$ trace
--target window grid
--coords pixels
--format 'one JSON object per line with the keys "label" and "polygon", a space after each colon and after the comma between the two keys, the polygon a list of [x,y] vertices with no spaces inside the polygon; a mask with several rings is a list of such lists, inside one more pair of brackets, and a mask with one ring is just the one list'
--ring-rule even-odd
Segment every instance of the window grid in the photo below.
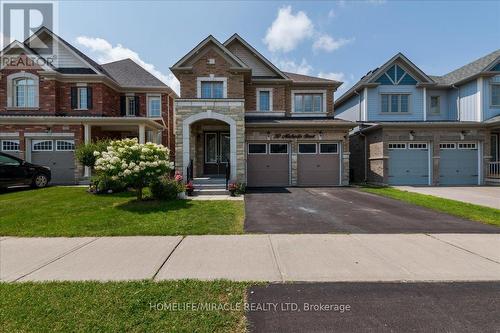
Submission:
{"label": "window grid", "polygon": [[456,144],[454,143],[440,143],[440,149],[446,150],[447,149],[456,149]]}
{"label": "window grid", "polygon": [[32,79],[22,78],[14,81],[14,106],[19,107],[35,107],[35,81]]}
{"label": "window grid", "polygon": [[215,99],[219,99],[223,98],[223,82],[221,81],[202,81],[201,84],[201,98],[205,98],[209,99],[211,98]]}
{"label": "window grid", "polygon": [[136,114],[136,110],[135,97],[133,96],[128,96],[126,106],[127,106],[126,111],[126,115],[129,116],[135,116]]}
{"label": "window grid", "polygon": [[409,145],[409,149],[427,149],[427,143],[410,143]]}
{"label": "window grid", "polygon": [[52,151],[53,149],[53,141],[49,140],[33,140],[32,145],[32,150],[35,151]]}
{"label": "window grid", "polygon": [[337,154],[338,152],[338,144],[336,143],[320,143],[320,154]]}
{"label": "window grid", "polygon": [[269,91],[261,90],[263,91],[259,91],[259,111],[270,111],[270,91]]}
{"label": "window grid", "polygon": [[87,87],[79,87],[78,90],[78,109],[84,110],[88,109],[88,103],[87,94],[88,92]]}
{"label": "window grid", "polygon": [[389,143],[388,148],[391,149],[406,149],[406,143]]}
{"label": "window grid", "polygon": [[19,140],[2,140],[2,151],[11,151],[15,152],[19,151],[20,147],[20,145]]}
{"label": "window grid", "polygon": [[157,96],[153,97],[149,97],[149,104],[148,113],[149,117],[161,117],[161,98]]}
{"label": "window grid", "polygon": [[492,84],[491,85],[491,106],[500,106],[500,84],[496,83]]}
{"label": "window grid", "polygon": [[74,151],[75,147],[74,142],[74,140],[57,140],[56,143],[56,151]]}
{"label": "window grid", "polygon": [[390,114],[391,113],[410,113],[410,94],[381,94],[381,112]]}
{"label": "window grid", "polygon": [[470,149],[472,150],[477,149],[477,144],[475,143],[459,143],[458,145],[458,149]]}
{"label": "window grid", "polygon": [[294,96],[294,112],[315,112],[319,113],[323,112],[323,94],[311,94],[295,93]]}
{"label": "window grid", "polygon": [[[317,144],[315,143],[299,143],[299,154],[316,154],[317,152]],[[308,150],[308,148],[313,148],[314,146],[314,149]]]}

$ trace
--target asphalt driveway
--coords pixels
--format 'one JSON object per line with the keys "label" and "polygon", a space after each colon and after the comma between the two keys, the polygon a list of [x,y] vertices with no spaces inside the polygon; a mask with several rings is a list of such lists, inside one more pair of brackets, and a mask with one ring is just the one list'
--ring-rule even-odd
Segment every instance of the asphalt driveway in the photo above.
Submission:
{"label": "asphalt driveway", "polygon": [[251,287],[248,292],[249,310],[247,314],[251,332],[432,332],[500,332],[500,282],[486,282],[484,283],[329,283],[275,284]]}
{"label": "asphalt driveway", "polygon": [[393,199],[363,192],[354,188],[282,188],[280,189],[254,189],[245,195],[245,206],[246,212],[245,231],[251,233],[500,233],[500,228],[459,218]]}

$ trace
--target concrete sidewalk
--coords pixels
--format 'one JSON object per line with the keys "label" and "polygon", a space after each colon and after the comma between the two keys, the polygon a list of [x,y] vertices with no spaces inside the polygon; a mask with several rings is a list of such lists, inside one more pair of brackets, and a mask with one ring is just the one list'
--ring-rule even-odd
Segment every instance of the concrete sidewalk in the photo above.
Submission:
{"label": "concrete sidewalk", "polygon": [[152,279],[157,280],[190,278],[203,280],[226,279],[241,281],[269,281],[273,282],[294,281],[500,281],[500,234],[361,234],[287,235],[270,235],[195,236],[155,237],[31,238],[0,237],[0,281],[94,280],[109,281]]}

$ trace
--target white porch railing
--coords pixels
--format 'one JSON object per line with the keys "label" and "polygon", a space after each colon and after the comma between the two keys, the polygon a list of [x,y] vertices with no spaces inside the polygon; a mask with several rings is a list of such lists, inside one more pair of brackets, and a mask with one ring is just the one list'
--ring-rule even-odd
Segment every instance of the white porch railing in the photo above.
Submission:
{"label": "white porch railing", "polygon": [[497,162],[489,162],[488,165],[488,169],[487,178],[493,178],[500,179],[500,161],[495,161]]}

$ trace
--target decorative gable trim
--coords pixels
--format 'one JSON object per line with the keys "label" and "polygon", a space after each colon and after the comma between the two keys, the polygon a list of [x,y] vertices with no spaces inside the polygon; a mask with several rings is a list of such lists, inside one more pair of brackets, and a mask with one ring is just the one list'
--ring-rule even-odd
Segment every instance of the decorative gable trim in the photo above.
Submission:
{"label": "decorative gable trim", "polygon": [[282,78],[288,80],[288,77],[272,63],[254,48],[240,36],[236,33],[223,43],[225,47],[229,46],[232,42],[237,41],[246,48],[254,55],[277,74]]}
{"label": "decorative gable trim", "polygon": [[[407,73],[409,68],[422,78],[422,83],[427,83],[434,84],[435,82],[426,74],[415,65],[406,57],[402,53],[398,53],[377,70],[380,73],[374,76],[372,79],[367,82],[378,83],[379,78],[385,74],[390,68],[394,66],[398,66],[402,68]],[[396,81],[401,82],[397,78],[393,78],[392,82],[394,85]],[[398,60],[404,64],[403,66],[395,63]],[[417,82],[419,81],[414,78]],[[401,75],[401,80],[403,77]]]}
{"label": "decorative gable trim", "polygon": [[484,71],[500,71],[500,57],[499,57],[496,59],[486,67]]}
{"label": "decorative gable trim", "polygon": [[381,75],[375,82],[379,83],[383,85],[413,85],[417,84],[417,80],[416,80],[404,69],[398,64],[394,64],[394,65]]}

